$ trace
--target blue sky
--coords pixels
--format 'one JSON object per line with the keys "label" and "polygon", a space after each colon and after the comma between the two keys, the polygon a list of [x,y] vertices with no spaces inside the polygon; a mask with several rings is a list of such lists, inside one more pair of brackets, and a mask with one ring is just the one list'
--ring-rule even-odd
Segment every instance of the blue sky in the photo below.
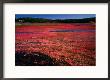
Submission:
{"label": "blue sky", "polygon": [[15,17],[18,18],[29,17],[36,18],[40,18],[53,19],[80,19],[85,18],[96,17],[96,15],[94,14],[16,14]]}

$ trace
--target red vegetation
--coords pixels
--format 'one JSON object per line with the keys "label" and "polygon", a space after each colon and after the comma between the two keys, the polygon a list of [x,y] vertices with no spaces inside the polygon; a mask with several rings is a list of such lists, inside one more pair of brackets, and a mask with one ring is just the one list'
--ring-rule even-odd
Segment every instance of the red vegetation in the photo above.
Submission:
{"label": "red vegetation", "polygon": [[[16,26],[16,50],[16,54],[18,54],[17,52],[26,52],[28,54],[35,54],[32,52],[39,52],[43,54],[47,55],[54,60],[55,63],[58,63],[59,66],[69,66],[67,65],[76,66],[95,66],[96,62],[95,41],[95,25],[89,24],[71,24],[51,23],[41,23],[44,25],[39,24],[33,25],[26,26],[28,25],[20,26]],[[64,31],[57,32],[57,30],[73,30],[75,31],[69,31],[63,32]],[[47,63],[45,62],[41,61],[40,64]],[[74,30],[79,30],[78,32]],[[80,31],[80,30],[84,30],[82,31]],[[33,62],[36,63],[36,62],[37,61]],[[93,31],[90,31],[91,30]],[[51,32],[52,31],[54,32]]]}

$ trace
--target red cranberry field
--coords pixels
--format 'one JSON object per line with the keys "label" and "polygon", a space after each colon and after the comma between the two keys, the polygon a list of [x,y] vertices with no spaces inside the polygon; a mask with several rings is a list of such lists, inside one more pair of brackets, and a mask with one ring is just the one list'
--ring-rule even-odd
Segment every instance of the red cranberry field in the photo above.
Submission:
{"label": "red cranberry field", "polygon": [[95,42],[96,38],[95,33],[96,35],[96,30],[95,32],[96,27],[94,23],[25,23],[24,24],[16,25],[15,36],[16,34],[16,40],[15,45],[16,49],[15,54],[15,65],[18,66],[95,66],[96,64],[96,47]]}

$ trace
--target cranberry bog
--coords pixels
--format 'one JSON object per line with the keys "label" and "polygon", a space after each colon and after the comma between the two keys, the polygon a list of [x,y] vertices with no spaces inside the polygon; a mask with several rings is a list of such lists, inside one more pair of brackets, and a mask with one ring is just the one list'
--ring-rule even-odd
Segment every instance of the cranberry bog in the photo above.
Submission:
{"label": "cranberry bog", "polygon": [[96,47],[95,42],[96,44],[96,30],[95,32],[96,27],[94,23],[16,23],[15,34],[15,65],[18,66],[95,66],[96,64]]}

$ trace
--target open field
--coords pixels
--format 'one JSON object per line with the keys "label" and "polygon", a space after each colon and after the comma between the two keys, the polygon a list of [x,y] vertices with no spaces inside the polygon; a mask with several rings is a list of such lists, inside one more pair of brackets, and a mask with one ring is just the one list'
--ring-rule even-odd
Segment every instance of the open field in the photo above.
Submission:
{"label": "open field", "polygon": [[95,28],[96,30],[95,24],[91,23],[30,23],[23,23],[25,24],[16,23],[16,41],[15,45],[16,49],[15,54],[15,65],[18,66],[95,66],[96,64],[96,54],[95,50],[96,50],[95,42],[96,38],[95,33],[96,35]]}

